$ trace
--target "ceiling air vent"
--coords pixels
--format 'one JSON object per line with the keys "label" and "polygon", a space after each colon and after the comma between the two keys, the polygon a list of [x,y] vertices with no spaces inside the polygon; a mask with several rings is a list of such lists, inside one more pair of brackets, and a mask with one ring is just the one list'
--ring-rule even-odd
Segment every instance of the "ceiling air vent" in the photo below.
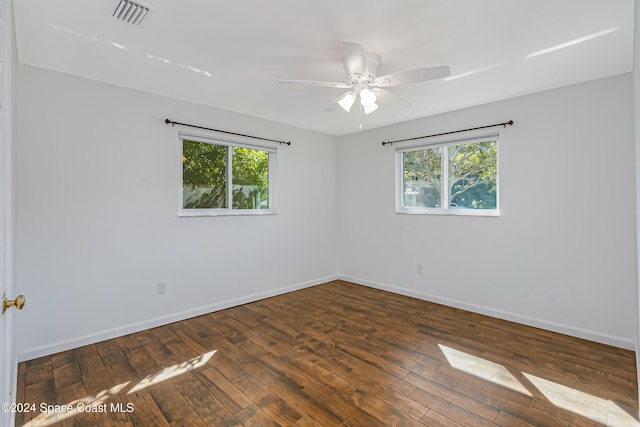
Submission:
{"label": "ceiling air vent", "polygon": [[136,26],[139,26],[147,16],[152,9],[151,7],[143,4],[142,3],[129,0],[120,0],[112,16],[117,19]]}

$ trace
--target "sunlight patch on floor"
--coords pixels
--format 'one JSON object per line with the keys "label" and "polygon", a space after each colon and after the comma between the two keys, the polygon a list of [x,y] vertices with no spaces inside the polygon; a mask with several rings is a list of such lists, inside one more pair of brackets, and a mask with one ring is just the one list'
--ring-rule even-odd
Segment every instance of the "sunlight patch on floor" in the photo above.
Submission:
{"label": "sunlight patch on floor", "polygon": [[[105,402],[111,397],[121,392],[129,385],[131,381],[126,382],[100,392],[95,395],[85,397],[66,404],[41,404],[37,409],[42,413],[24,425],[23,427],[46,427],[64,420],[84,412],[108,412],[112,406],[107,407]],[[146,377],[133,387],[127,394],[135,392],[201,367],[205,365],[218,350],[213,350],[178,364],[165,368],[154,374]],[[104,408],[99,408],[104,404]]]}
{"label": "sunlight patch on floor", "polygon": [[41,406],[36,408],[42,412],[41,414],[24,425],[23,427],[43,427],[48,426],[84,412],[92,412],[91,409],[96,408],[105,403],[107,399],[123,390],[130,382],[126,382],[105,390],[104,390],[93,396],[88,396],[84,398],[76,400],[65,405],[51,405]]}
{"label": "sunlight patch on floor", "polygon": [[480,378],[508,388],[512,390],[528,396],[532,396],[530,392],[522,385],[508,369],[501,365],[479,357],[439,344],[441,350],[452,367]]}
{"label": "sunlight patch on floor", "polygon": [[624,410],[610,400],[604,399],[530,374],[523,373],[526,378],[555,406],[566,410],[587,418],[607,426],[616,426],[625,427],[630,426],[639,427],[640,423]]}
{"label": "sunlight patch on floor", "polygon": [[[524,376],[540,393],[551,403],[558,408],[571,412],[606,426],[619,427],[640,427],[640,422],[613,402],[540,377],[522,372]],[[484,380],[506,387],[512,390],[532,397],[531,392],[504,366],[490,361],[444,345],[438,344],[448,362],[452,367]]]}
{"label": "sunlight patch on floor", "polygon": [[163,381],[173,378],[191,370],[196,369],[206,364],[213,355],[215,354],[217,350],[212,351],[193,358],[187,361],[165,368],[157,373],[146,377],[130,390],[127,394],[130,394]]}

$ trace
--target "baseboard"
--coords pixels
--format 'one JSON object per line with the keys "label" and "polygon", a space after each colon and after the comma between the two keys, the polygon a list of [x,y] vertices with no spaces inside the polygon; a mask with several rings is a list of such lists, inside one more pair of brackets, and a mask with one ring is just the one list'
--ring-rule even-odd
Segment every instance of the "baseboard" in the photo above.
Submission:
{"label": "baseboard", "polygon": [[629,350],[636,351],[636,342],[616,336],[600,333],[544,320],[486,307],[415,291],[356,277],[340,275],[339,279],[369,287],[387,291],[420,299],[469,311],[542,329],[596,342]]}
{"label": "baseboard", "polygon": [[338,279],[337,274],[325,277],[251,295],[197,308],[128,325],[103,331],[95,334],[91,334],[24,351],[18,353],[18,361],[22,362],[91,344],[160,326],[240,305],[302,289]]}

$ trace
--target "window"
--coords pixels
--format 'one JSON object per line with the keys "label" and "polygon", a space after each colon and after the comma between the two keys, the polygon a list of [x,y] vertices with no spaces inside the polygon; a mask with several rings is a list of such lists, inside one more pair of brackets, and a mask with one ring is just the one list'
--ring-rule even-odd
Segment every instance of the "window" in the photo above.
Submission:
{"label": "window", "polygon": [[497,134],[479,138],[451,141],[434,144],[398,148],[396,152],[398,166],[397,213],[425,213],[477,215],[498,215],[498,188],[497,155],[498,141]]}
{"label": "window", "polygon": [[239,142],[205,138],[205,137],[186,134],[181,134],[182,148],[182,162],[181,215],[217,215],[262,214],[274,213],[274,178],[276,149],[272,147],[252,145]]}

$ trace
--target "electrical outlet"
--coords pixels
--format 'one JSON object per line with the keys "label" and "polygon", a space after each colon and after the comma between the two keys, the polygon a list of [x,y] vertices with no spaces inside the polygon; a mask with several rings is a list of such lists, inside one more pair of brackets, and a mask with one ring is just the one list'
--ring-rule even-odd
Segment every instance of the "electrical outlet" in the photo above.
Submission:
{"label": "electrical outlet", "polygon": [[157,283],[157,295],[164,294],[167,292],[167,283],[163,281]]}
{"label": "electrical outlet", "polygon": [[423,265],[421,264],[417,264],[417,274],[423,274]]}

